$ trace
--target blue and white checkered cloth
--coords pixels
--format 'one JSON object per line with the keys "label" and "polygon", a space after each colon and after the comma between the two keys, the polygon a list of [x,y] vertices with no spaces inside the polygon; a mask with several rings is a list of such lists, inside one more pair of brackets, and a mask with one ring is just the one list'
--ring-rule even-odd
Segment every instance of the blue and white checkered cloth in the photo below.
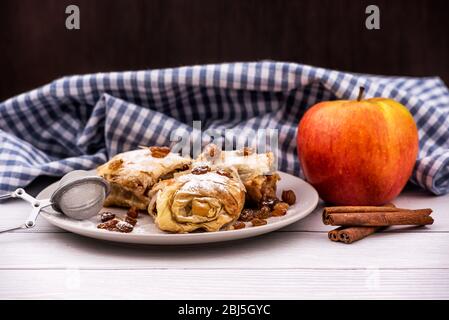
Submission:
{"label": "blue and white checkered cloth", "polygon": [[246,129],[273,128],[279,129],[279,170],[301,175],[296,150],[296,132],[299,119],[309,107],[321,100],[344,99],[356,99],[360,86],[366,87],[366,97],[380,96],[395,99],[409,108],[419,128],[420,144],[419,155],[411,181],[436,194],[449,193],[449,90],[439,78],[384,77],[340,72],[291,63],[268,62],[238,63],[185,67],[170,69],[116,73],[105,73],[65,77],[40,88],[0,103],[0,192],[6,192],[28,184],[39,175],[60,176],[74,169],[91,169],[104,162],[112,155],[125,150],[133,149],[140,145],[170,145],[170,132],[175,128],[190,131],[193,120],[201,120],[203,129],[211,128],[218,129],[232,128],[244,135]]}

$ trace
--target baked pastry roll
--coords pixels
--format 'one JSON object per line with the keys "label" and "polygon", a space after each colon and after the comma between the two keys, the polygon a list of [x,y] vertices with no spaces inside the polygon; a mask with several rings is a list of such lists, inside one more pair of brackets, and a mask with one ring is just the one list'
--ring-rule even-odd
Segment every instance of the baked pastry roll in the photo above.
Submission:
{"label": "baked pastry roll", "polygon": [[195,168],[189,174],[181,174],[170,180],[162,182],[154,187],[158,189],[155,202],[155,207],[149,206],[150,214],[155,215],[155,223],[160,230],[175,233],[188,233],[197,230],[202,230],[210,232],[229,228],[239,217],[245,203],[245,189],[235,169],[231,168],[221,169],[217,168],[213,169],[207,166],[200,166]]}
{"label": "baked pastry roll", "polygon": [[216,145],[212,144],[206,147],[205,150],[195,161],[196,165],[203,163],[227,167],[234,167],[237,171],[246,189],[246,198],[249,203],[259,205],[262,201],[276,198],[276,189],[277,181],[281,179],[278,174],[274,171],[274,156],[272,152],[256,154],[251,148],[243,148],[242,150],[230,151],[220,151]]}
{"label": "baked pastry roll", "polygon": [[190,169],[191,159],[182,157],[177,154],[171,153],[169,148],[161,147],[150,147],[119,154],[115,156],[108,162],[97,168],[98,175],[102,177],[110,183],[111,187],[111,191],[103,206],[135,207],[146,211],[151,199],[150,190],[159,180],[172,178],[175,172]]}

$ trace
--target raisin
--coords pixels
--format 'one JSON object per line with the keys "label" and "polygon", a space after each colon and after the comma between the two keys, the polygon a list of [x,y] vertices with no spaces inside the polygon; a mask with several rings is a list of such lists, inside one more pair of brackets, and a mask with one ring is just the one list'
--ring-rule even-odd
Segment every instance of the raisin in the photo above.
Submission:
{"label": "raisin", "polygon": [[282,201],[286,203],[291,206],[291,205],[295,204],[296,200],[296,196],[294,192],[291,190],[284,190],[282,193]]}
{"label": "raisin", "polygon": [[209,144],[209,145],[205,147],[205,153],[204,151],[205,156],[208,161],[215,161],[219,157],[221,150],[219,150],[217,146],[214,144]]}
{"label": "raisin", "polygon": [[103,212],[102,214],[101,212],[100,219],[102,223],[106,222],[115,218],[115,214],[114,214],[110,212]]}
{"label": "raisin", "polygon": [[158,147],[154,146],[149,148],[151,152],[152,157],[157,158],[163,158],[167,156],[170,152],[170,148],[166,147]]}
{"label": "raisin", "polygon": [[265,206],[270,208],[273,209],[273,207],[280,201],[276,198],[264,198],[260,203],[260,207],[265,207]]}
{"label": "raisin", "polygon": [[102,223],[98,225],[97,226],[98,229],[103,229],[111,231],[114,231],[116,227],[117,223],[118,225],[119,220],[113,219],[114,220],[110,220],[104,223]]}
{"label": "raisin", "polygon": [[230,172],[226,171],[222,169],[218,169],[216,173],[220,175],[225,176],[229,178],[231,178],[232,177]]}
{"label": "raisin", "polygon": [[241,221],[248,222],[252,220],[257,212],[257,210],[251,209],[243,209],[238,220]]}
{"label": "raisin", "polygon": [[235,230],[242,229],[246,227],[245,223],[240,221],[238,221],[233,224],[233,229]]}
{"label": "raisin", "polygon": [[126,222],[132,225],[133,226],[135,226],[137,223],[137,219],[134,218],[129,216],[126,216],[125,221]]}
{"label": "raisin", "polygon": [[248,156],[252,154],[253,153],[253,149],[248,147],[244,147],[242,151],[244,156]]}
{"label": "raisin", "polygon": [[116,225],[117,232],[118,231],[124,233],[128,233],[132,232],[134,227],[130,223],[123,221],[119,221]]}
{"label": "raisin", "polygon": [[209,148],[208,153],[208,154],[210,158],[214,158],[215,156],[215,148]]}
{"label": "raisin", "polygon": [[267,223],[267,221],[263,219],[255,218],[251,221],[251,222],[253,226],[259,226],[266,225]]}
{"label": "raisin", "polygon": [[237,151],[237,154],[241,156],[248,156],[254,153],[254,150],[251,148],[249,147],[245,147]]}
{"label": "raisin", "polygon": [[289,207],[289,206],[287,203],[283,202],[278,202],[274,207],[272,212],[271,213],[272,216],[276,217],[283,216],[286,214]]}
{"label": "raisin", "polygon": [[127,212],[127,216],[128,216],[135,219],[138,217],[139,213],[139,212],[138,208],[134,207],[131,207]]}
{"label": "raisin", "polygon": [[193,169],[191,173],[197,175],[199,175],[206,174],[206,173],[211,171],[211,168],[208,166],[198,166]]}
{"label": "raisin", "polygon": [[271,215],[271,208],[267,206],[263,206],[263,207],[259,209],[255,215],[256,218],[262,219],[266,219],[270,217]]}

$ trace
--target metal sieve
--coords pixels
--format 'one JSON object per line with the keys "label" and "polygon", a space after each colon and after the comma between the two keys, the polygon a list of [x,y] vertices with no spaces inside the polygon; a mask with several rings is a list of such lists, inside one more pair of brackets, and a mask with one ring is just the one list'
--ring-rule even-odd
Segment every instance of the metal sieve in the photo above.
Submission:
{"label": "metal sieve", "polygon": [[18,229],[34,227],[37,217],[42,209],[50,206],[56,211],[76,220],[82,220],[90,218],[96,215],[101,210],[104,201],[110,191],[110,187],[107,181],[87,171],[77,170],[67,174],[61,179],[57,188],[49,199],[42,200],[38,200],[26,193],[24,189],[19,188],[12,193],[0,196],[0,201],[12,198],[19,198],[24,200],[31,204],[33,208],[28,218],[23,225],[0,231],[1,233]]}

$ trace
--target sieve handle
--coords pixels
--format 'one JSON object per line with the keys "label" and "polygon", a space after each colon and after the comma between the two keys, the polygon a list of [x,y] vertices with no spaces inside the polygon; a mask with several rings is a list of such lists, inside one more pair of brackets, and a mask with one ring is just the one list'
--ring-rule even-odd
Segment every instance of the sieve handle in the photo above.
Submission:
{"label": "sieve handle", "polygon": [[[16,198],[16,194],[17,190],[15,192],[7,194],[1,195],[0,196],[0,201],[6,200],[12,198]],[[23,225],[18,225],[20,226],[13,227],[7,228],[9,229],[0,230],[0,233],[3,233],[12,231],[24,228],[27,226]]]}
{"label": "sieve handle", "polygon": [[22,198],[28,202],[29,202],[34,199],[35,201],[35,199],[30,196],[21,188],[17,189],[13,192],[8,194],[0,195],[0,201],[5,200],[12,198]]}
{"label": "sieve handle", "polygon": [[26,193],[25,190],[21,189],[17,189],[15,192],[15,196],[24,200],[31,204],[33,209],[32,210],[25,223],[25,227],[27,228],[31,228],[35,226],[37,218],[42,208],[47,207],[51,204],[50,200],[39,200]]}
{"label": "sieve handle", "polygon": [[4,233],[20,229],[26,228],[26,226],[24,225],[19,225],[21,226],[12,227],[4,230],[0,230],[0,234],[3,233]]}
{"label": "sieve handle", "polygon": [[0,195],[0,201],[12,198],[14,197],[12,193],[8,194]]}
{"label": "sieve handle", "polygon": [[51,205],[51,200],[39,200],[26,193],[24,189],[20,188],[10,194],[0,196],[0,200],[11,198],[18,198],[22,199],[31,204],[33,208],[24,225],[19,226],[0,231],[1,233],[18,229],[25,228],[31,228],[35,226],[37,217],[42,209]]}

